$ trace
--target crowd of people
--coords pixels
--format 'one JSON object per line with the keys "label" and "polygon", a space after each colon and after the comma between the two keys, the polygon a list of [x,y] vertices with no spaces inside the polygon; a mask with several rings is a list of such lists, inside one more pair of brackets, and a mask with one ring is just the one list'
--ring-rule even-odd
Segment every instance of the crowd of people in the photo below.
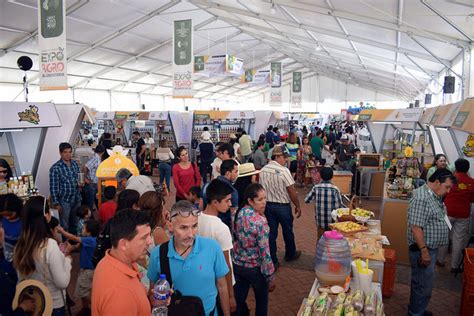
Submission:
{"label": "crowd of people", "polygon": [[[303,202],[315,202],[315,223],[319,236],[329,229],[331,210],[344,206],[339,189],[331,182],[335,170],[355,171],[358,151],[356,134],[358,125],[346,121],[324,125],[294,126],[286,133],[271,125],[255,142],[243,129],[230,136],[230,142],[212,143],[209,131],[204,130],[196,150],[198,159],[192,162],[187,148],[180,147],[173,151],[163,141],[157,148],[137,132],[132,133],[137,145],[136,160],[138,168],[143,171],[145,155],[151,154],[158,162],[159,176],[154,180],[145,174],[135,175],[128,169],[121,169],[116,173],[117,186],[106,186],[99,206],[96,199],[98,179],[95,174],[100,162],[106,158],[107,138],[96,146],[94,155],[85,165],[85,182],[82,186],[79,180],[80,167],[72,157],[72,146],[66,142],[59,145],[59,160],[50,167],[50,196],[33,196],[24,202],[14,194],[0,196],[2,249],[0,315],[22,315],[34,309],[33,299],[25,298],[12,310],[16,283],[32,278],[43,282],[51,295],[53,303],[53,315],[65,315],[74,298],[81,301],[80,315],[149,315],[154,304],[153,289],[163,273],[172,283],[173,294],[197,298],[198,308],[206,315],[249,315],[246,300],[251,287],[255,296],[257,315],[267,315],[269,295],[276,287],[275,274],[281,265],[277,253],[277,238],[280,225],[282,229],[285,261],[298,260],[302,253],[296,246],[293,221],[301,216],[301,206],[296,187],[311,187]],[[444,158],[438,157],[426,185],[417,190],[410,204],[408,237],[412,264],[412,295],[410,299],[410,310],[415,314],[426,308],[436,258],[443,264],[448,235],[439,218],[444,211],[442,197],[450,191],[445,200],[452,226],[453,251],[452,268],[458,268],[462,246],[466,242],[467,210],[458,211],[474,200],[474,194],[466,196],[463,190],[468,187],[474,193],[474,181],[466,175],[470,164],[464,159],[456,161],[454,175],[449,171]],[[74,293],[66,292],[70,282],[74,252],[79,252],[78,259],[79,272]],[[12,171],[0,161],[0,182]],[[172,178],[175,190],[175,202],[170,196]],[[430,269],[413,268],[417,264]],[[57,210],[59,220],[51,214]]]}

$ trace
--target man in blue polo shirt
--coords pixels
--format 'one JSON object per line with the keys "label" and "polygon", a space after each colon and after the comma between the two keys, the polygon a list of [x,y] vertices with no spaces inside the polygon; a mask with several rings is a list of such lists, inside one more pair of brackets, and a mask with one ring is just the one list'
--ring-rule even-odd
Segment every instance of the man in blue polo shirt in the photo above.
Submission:
{"label": "man in blue polo shirt", "polygon": [[[218,293],[224,316],[230,316],[229,297],[225,275],[229,272],[221,247],[215,240],[198,236],[198,216],[201,211],[195,209],[189,201],[179,201],[171,207],[169,229],[174,235],[169,241],[168,256],[173,284],[173,289],[178,290],[185,296],[198,296],[202,301],[206,315],[217,315],[216,304],[216,298]],[[151,289],[161,273],[159,247],[156,247],[151,254],[147,275],[151,282]]]}

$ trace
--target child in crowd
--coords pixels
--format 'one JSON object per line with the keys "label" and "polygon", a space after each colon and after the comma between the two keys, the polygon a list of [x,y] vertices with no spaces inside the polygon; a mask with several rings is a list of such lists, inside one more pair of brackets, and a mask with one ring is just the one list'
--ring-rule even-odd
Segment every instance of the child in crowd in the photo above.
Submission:
{"label": "child in crowd", "polygon": [[345,207],[343,203],[341,194],[338,188],[332,184],[333,172],[332,168],[326,167],[322,167],[320,172],[322,180],[320,184],[315,184],[311,190],[306,196],[304,202],[308,203],[315,199],[315,216],[318,233],[318,238],[321,237],[324,232],[330,229],[329,224],[333,222],[331,215],[332,210]]}
{"label": "child in crowd", "polygon": [[321,181],[320,171],[322,167],[324,167],[325,160],[319,160],[318,157],[311,153],[309,161],[307,163],[307,172],[306,176],[310,178],[311,180],[312,185],[319,184]]}
{"label": "child in crowd", "polygon": [[194,208],[202,210],[203,206],[203,204],[201,196],[201,188],[198,186],[194,186],[192,187],[191,187],[189,192],[191,197],[190,198],[190,202],[193,203],[194,207]]}
{"label": "child in crowd", "polygon": [[82,309],[78,315],[90,315],[91,293],[92,283],[94,270],[95,268],[92,261],[93,254],[97,243],[97,237],[100,231],[100,223],[95,220],[88,220],[84,222],[83,229],[81,233],[81,237],[70,234],[61,227],[58,228],[59,232],[66,238],[77,243],[77,245],[72,245],[67,242],[66,253],[69,253],[73,250],[81,246],[80,259],[80,269],[76,285],[75,296],[81,298],[82,304]]}
{"label": "child in crowd", "polygon": [[0,260],[0,314],[10,315],[11,311],[11,301],[13,300],[15,293],[15,286],[18,280],[17,273],[13,265],[13,252],[21,233],[22,223],[20,216],[23,205],[22,199],[12,193],[0,196],[0,216],[3,216],[0,220],[1,225],[0,230],[0,243],[3,248],[3,256]]}
{"label": "child in crowd", "polygon": [[92,214],[91,210],[90,209],[87,205],[80,205],[76,210],[76,214],[79,219],[78,221],[77,230],[77,235],[80,236],[81,236],[85,222],[91,218]]}
{"label": "child in crowd", "polygon": [[49,228],[54,238],[58,243],[59,244],[61,244],[61,236],[58,230],[59,226],[59,220],[50,213],[52,212],[48,209],[49,210],[45,210],[45,217]]}
{"label": "child in crowd", "polygon": [[115,200],[116,198],[116,188],[113,186],[107,186],[104,190],[104,198],[105,202],[102,203],[99,208],[99,215],[98,215],[100,223],[103,225],[116,214],[117,204]]}

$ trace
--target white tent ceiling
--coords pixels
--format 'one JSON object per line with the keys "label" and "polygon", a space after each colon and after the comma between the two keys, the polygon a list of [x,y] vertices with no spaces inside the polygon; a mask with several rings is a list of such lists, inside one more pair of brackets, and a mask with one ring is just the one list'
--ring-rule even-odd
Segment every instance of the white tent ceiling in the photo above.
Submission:
{"label": "white tent ceiling", "polygon": [[[426,88],[433,77],[450,65],[474,36],[474,4],[472,0],[303,0],[299,1],[279,0],[200,0],[180,1],[158,0],[67,0],[67,29],[69,86],[75,89],[90,89],[171,95],[171,37],[173,20],[192,18],[194,27],[194,54],[220,54],[228,52],[244,59],[246,68],[267,68],[270,61],[282,61],[287,81],[292,71],[299,70],[307,76],[317,74],[404,99],[412,99]],[[0,83],[18,83],[21,75],[15,64],[20,55],[29,55],[36,62],[32,72],[37,72],[37,0],[0,0],[0,78]],[[195,81],[196,98],[252,98],[266,91],[266,87],[250,87],[236,79],[224,78],[200,78]],[[37,83],[37,74],[30,76],[30,84]]]}

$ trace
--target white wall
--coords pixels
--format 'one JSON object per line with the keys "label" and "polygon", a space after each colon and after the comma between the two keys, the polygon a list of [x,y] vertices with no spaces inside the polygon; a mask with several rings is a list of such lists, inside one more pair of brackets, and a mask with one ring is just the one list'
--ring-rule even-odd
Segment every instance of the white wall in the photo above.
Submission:
{"label": "white wall", "polygon": [[[142,110],[141,104],[145,104],[145,110],[166,110],[183,111],[187,105],[190,110],[205,110],[216,108],[223,110],[253,110],[298,111],[318,111],[324,113],[339,113],[341,108],[346,108],[351,105],[357,106],[360,101],[367,102],[375,105],[379,108],[403,108],[408,106],[407,102],[400,101],[395,97],[378,92],[347,84],[341,81],[321,76],[315,76],[303,79],[303,104],[301,109],[291,109],[289,104],[290,96],[290,87],[288,83],[283,86],[283,103],[281,107],[268,107],[268,91],[263,91],[255,97],[247,99],[243,97],[236,100],[192,99],[175,99],[158,95],[142,94],[126,92],[111,92],[103,90],[80,89],[64,91],[52,91],[40,92],[36,86],[30,87],[29,101],[39,102],[44,101],[51,101],[55,103],[70,103],[77,102],[82,103],[101,111],[115,110],[119,111]],[[22,85],[0,85],[0,101],[23,101]]]}

